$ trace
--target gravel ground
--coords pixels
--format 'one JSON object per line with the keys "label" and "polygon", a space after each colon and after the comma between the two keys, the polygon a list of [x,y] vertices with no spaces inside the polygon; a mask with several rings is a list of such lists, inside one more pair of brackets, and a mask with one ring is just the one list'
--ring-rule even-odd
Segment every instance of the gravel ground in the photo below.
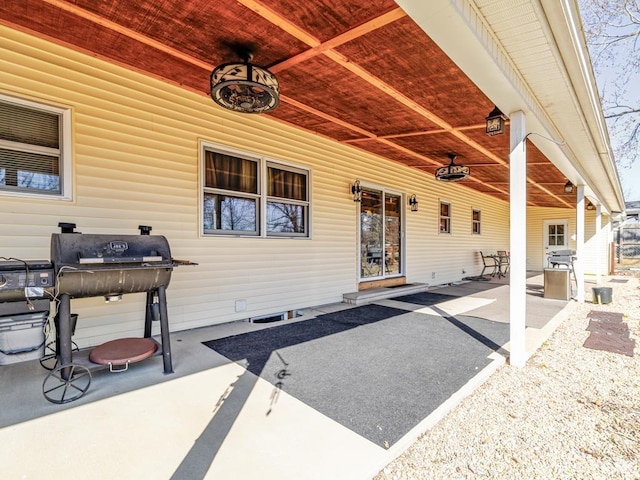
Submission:
{"label": "gravel ground", "polygon": [[[610,278],[629,279],[627,283],[604,283],[600,286],[613,287],[613,302],[606,305],[591,305],[591,289],[587,288],[585,304],[571,303],[568,317],[523,368],[504,366],[433,428],[422,436],[408,449],[379,473],[373,480],[436,479],[640,479],[640,275],[636,272],[616,275]],[[622,313],[636,343],[634,357],[585,348],[583,344],[589,334],[587,314],[592,310]]]}

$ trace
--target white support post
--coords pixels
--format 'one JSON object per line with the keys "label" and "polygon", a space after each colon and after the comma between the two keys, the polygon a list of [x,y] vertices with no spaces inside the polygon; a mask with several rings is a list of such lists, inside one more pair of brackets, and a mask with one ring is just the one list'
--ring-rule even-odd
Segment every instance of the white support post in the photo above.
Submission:
{"label": "white support post", "polygon": [[602,208],[599,203],[596,207],[595,229],[596,235],[596,244],[597,248],[596,261],[596,283],[600,284],[602,280],[601,276],[602,274],[602,256],[606,253],[603,248],[603,244],[602,237],[603,233],[602,228]]}
{"label": "white support post", "polygon": [[584,185],[577,185],[576,208],[576,254],[577,258],[574,264],[574,270],[577,286],[577,294],[576,298],[578,303],[583,304],[585,300],[584,279],[584,271],[583,267],[585,251],[584,247],[585,217],[585,206]]}
{"label": "white support post", "polygon": [[526,167],[526,125],[524,112],[516,111],[509,115],[510,125],[510,278],[510,364],[517,367],[523,367],[527,361],[525,325],[526,315],[526,228],[527,224],[526,209],[527,176]]}

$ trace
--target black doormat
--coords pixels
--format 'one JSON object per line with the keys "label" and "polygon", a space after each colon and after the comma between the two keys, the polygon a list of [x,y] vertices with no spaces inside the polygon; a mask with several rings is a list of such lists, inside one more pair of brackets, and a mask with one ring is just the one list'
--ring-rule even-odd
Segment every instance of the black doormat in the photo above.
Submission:
{"label": "black doormat", "polygon": [[458,296],[455,296],[438,293],[428,292],[421,292],[397,297],[393,297],[393,300],[416,304],[420,305],[431,306],[440,303],[458,298]]}
{"label": "black doormat", "polygon": [[469,277],[464,277],[463,280],[474,281],[491,281],[491,278],[490,278],[483,276],[473,276]]}
{"label": "black doormat", "polygon": [[247,369],[316,410],[383,448],[390,447],[449,398],[492,361],[486,357],[497,347],[508,341],[509,325],[477,318],[460,316],[450,319],[376,305],[366,305],[245,334],[203,342],[207,346],[231,360],[248,364]]}

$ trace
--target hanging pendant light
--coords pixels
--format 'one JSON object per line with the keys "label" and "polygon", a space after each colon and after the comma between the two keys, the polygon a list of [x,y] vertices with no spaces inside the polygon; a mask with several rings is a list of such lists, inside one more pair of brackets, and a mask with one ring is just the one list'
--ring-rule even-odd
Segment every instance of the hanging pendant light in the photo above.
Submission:
{"label": "hanging pendant light", "polygon": [[435,172],[435,178],[440,181],[453,182],[461,180],[467,178],[470,174],[470,169],[468,166],[458,165],[454,163],[454,162],[458,155],[453,154],[449,154],[450,162],[448,166],[438,168]]}
{"label": "hanging pendant light", "polygon": [[210,77],[211,98],[219,105],[230,110],[243,113],[264,113],[275,109],[279,104],[279,84],[275,76],[265,68],[250,63],[253,57],[252,53],[245,53],[243,62],[234,62],[222,64],[213,70]]}
{"label": "hanging pendant light", "polygon": [[567,182],[564,186],[564,192],[568,194],[570,194],[574,192],[574,185],[570,182],[572,181],[567,181]]}

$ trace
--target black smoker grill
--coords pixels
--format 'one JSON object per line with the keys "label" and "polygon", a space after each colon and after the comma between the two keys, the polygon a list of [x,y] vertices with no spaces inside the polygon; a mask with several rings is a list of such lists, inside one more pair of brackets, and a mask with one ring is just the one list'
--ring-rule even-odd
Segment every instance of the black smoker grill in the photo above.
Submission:
{"label": "black smoker grill", "polygon": [[[163,357],[164,373],[173,373],[166,299],[166,291],[174,267],[191,263],[172,259],[169,244],[164,236],[149,234],[151,227],[140,226],[141,235],[116,235],[71,233],[75,224],[60,224],[65,233],[51,234],[51,260],[56,275],[55,294],[58,301],[56,344],[57,367],[53,369],[43,384],[43,393],[48,400],[54,403],[66,403],[82,397],[90,385],[90,369],[108,366],[113,372],[127,370],[129,363],[147,358],[157,352],[159,346]],[[119,300],[123,294],[146,292],[146,305],[144,339],[124,339],[111,341],[92,350],[87,359],[83,353],[73,354],[72,340],[73,330],[70,299],[104,296],[106,301]],[[152,321],[160,321],[161,345],[157,345],[151,337]],[[125,367],[114,370],[114,365]]]}

